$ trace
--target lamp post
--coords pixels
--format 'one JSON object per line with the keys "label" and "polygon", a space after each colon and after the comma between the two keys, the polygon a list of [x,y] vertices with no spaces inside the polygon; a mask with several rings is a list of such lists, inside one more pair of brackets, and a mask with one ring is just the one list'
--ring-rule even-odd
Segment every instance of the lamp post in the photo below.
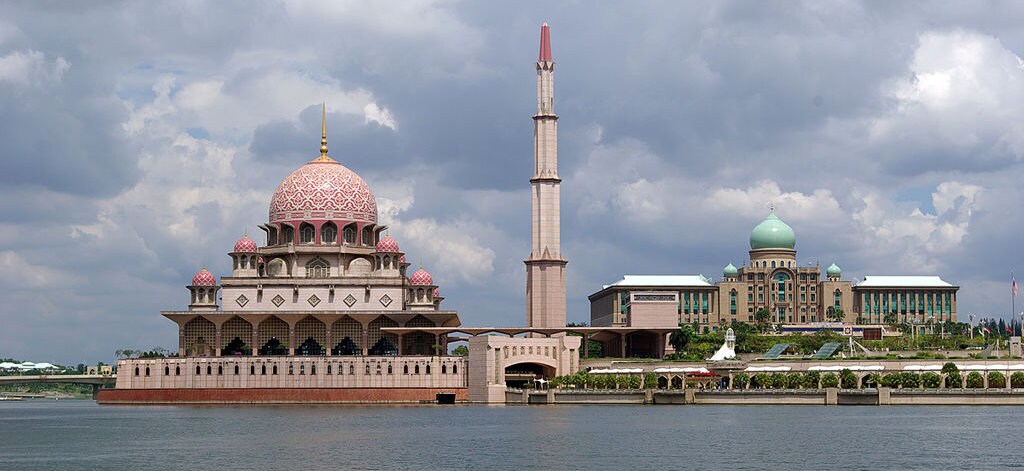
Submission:
{"label": "lamp post", "polygon": [[975,316],[972,312],[969,316],[970,333],[970,337],[973,341],[973,321]]}

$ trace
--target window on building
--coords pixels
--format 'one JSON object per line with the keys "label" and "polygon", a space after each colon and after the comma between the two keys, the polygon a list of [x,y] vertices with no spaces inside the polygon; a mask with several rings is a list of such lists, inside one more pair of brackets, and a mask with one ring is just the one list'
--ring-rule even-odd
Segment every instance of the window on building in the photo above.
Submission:
{"label": "window on building", "polygon": [[322,226],[321,231],[321,243],[328,244],[332,244],[336,243],[337,235],[337,228],[335,224],[331,222],[327,222]]}
{"label": "window on building", "polygon": [[326,261],[319,257],[317,257],[306,264],[306,278],[326,278],[329,276],[330,266]]}
{"label": "window on building", "polygon": [[292,226],[286,225],[282,225],[281,232],[281,237],[279,241],[280,244],[283,245],[291,243],[294,243],[294,230]]}
{"label": "window on building", "polygon": [[355,228],[351,225],[344,227],[343,231],[344,243],[352,245],[355,244],[356,239],[356,235]]}
{"label": "window on building", "polygon": [[314,243],[315,231],[312,225],[308,223],[302,223],[299,230],[300,236],[300,243],[309,244]]}
{"label": "window on building", "polygon": [[364,227],[362,233],[362,245],[371,246],[375,244],[374,238],[374,234],[372,228],[368,227]]}
{"label": "window on building", "polygon": [[418,364],[416,365],[414,365],[414,374],[419,375],[420,373],[420,369]]}

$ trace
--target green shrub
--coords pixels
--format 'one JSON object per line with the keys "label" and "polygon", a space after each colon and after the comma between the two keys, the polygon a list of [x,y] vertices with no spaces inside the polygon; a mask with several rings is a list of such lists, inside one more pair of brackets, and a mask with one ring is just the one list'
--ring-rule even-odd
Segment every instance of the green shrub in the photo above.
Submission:
{"label": "green shrub", "polygon": [[954,373],[958,373],[958,367],[952,362],[948,362],[943,365],[941,371],[943,374],[950,375]]}
{"label": "green shrub", "polygon": [[820,377],[821,377],[820,372],[816,371],[809,371],[804,374],[804,387],[811,389],[818,389],[819,385]]}
{"label": "green shrub", "polygon": [[1006,377],[1000,372],[996,371],[988,372],[988,388],[1003,388],[1007,385],[1005,383]]}
{"label": "green shrub", "polygon": [[732,385],[734,389],[744,389],[750,382],[750,377],[746,372],[742,372],[734,376],[733,383]]}
{"label": "green shrub", "polygon": [[786,376],[784,373],[778,372],[771,375],[771,388],[777,389],[781,389],[786,387]]}
{"label": "green shrub", "polygon": [[940,387],[942,378],[939,374],[932,372],[927,372],[921,375],[921,379],[922,385],[926,388],[935,389]]}
{"label": "green shrub", "polygon": [[967,388],[982,388],[984,385],[984,378],[981,373],[975,371],[971,371],[966,377]]}
{"label": "green shrub", "polygon": [[958,371],[954,371],[946,376],[946,388],[963,388],[963,377]]}
{"label": "green shrub", "polygon": [[898,388],[901,384],[900,377],[900,373],[890,373],[882,377],[879,384],[884,387],[894,388]]}
{"label": "green shrub", "polygon": [[821,384],[823,388],[838,387],[839,385],[839,379],[836,375],[831,373],[827,373],[821,377]]}
{"label": "green shrub", "polygon": [[791,389],[799,389],[803,384],[804,376],[800,373],[796,372],[792,372],[786,375],[785,382],[786,388]]}
{"label": "green shrub", "polygon": [[1011,387],[1016,388],[1024,388],[1024,372],[1017,371],[1013,373],[1010,378]]}
{"label": "green shrub", "polygon": [[657,388],[657,375],[652,372],[646,372],[643,377],[643,387],[648,389],[653,388]]}
{"label": "green shrub", "polygon": [[881,380],[881,375],[877,373],[871,373],[866,376],[863,381],[863,386],[869,386],[876,387],[880,386]]}
{"label": "green shrub", "polygon": [[751,386],[754,388],[769,388],[771,383],[771,379],[769,375],[764,373],[756,373],[751,379]]}
{"label": "green shrub", "polygon": [[906,388],[916,388],[920,387],[921,383],[921,377],[919,374],[908,372],[902,373],[897,373],[901,375],[901,385]]}
{"label": "green shrub", "polygon": [[852,389],[857,387],[857,377],[853,372],[848,369],[842,369],[840,372],[840,384],[842,388],[848,389]]}

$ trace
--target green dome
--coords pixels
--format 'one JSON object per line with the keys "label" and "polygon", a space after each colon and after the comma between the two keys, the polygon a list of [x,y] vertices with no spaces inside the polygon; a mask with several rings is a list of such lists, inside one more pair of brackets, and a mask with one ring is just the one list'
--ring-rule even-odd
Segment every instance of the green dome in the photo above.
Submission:
{"label": "green dome", "polygon": [[723,277],[733,277],[738,276],[738,270],[733,264],[729,263],[723,270]]}
{"label": "green dome", "polygon": [[841,270],[839,266],[834,263],[832,263],[827,269],[826,271],[827,275],[832,276],[840,276],[841,274]]}
{"label": "green dome", "polygon": [[778,218],[772,210],[765,219],[753,229],[750,235],[750,246],[752,250],[761,249],[794,249],[796,241],[794,232],[791,227]]}

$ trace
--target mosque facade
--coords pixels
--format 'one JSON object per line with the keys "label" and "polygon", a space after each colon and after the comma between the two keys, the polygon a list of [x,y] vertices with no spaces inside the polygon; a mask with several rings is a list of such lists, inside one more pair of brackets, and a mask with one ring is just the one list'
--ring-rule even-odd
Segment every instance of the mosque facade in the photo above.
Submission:
{"label": "mosque facade", "polygon": [[[716,331],[737,321],[749,323],[762,322],[787,325],[814,325],[830,321],[829,311],[841,310],[845,314],[843,322],[857,324],[887,324],[896,323],[923,324],[956,320],[957,287],[936,276],[866,276],[857,282],[843,279],[841,267],[833,263],[822,272],[821,267],[797,264],[795,231],[775,214],[774,210],[751,231],[749,259],[739,267],[729,264],[724,268],[721,279],[716,282],[702,275],[628,275],[590,295],[591,326],[655,327],[685,324],[694,326],[698,332]],[[767,318],[758,320],[757,313],[767,311]]]}

